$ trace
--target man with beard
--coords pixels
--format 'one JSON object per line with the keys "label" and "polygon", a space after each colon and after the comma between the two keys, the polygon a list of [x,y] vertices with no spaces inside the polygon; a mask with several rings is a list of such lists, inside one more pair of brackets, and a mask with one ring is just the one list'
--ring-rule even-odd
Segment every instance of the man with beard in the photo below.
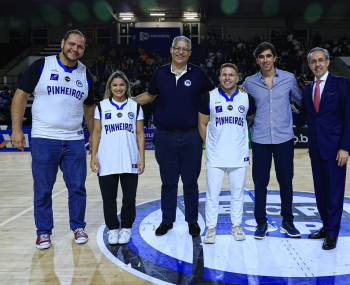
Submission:
{"label": "man with beard", "polygon": [[74,234],[76,243],[84,243],[88,241],[88,237],[84,229],[86,225],[85,221],[86,195],[85,183],[87,170],[86,163],[86,154],[82,122],[84,116],[90,132],[92,134],[94,109],[93,80],[89,71],[79,60],[84,53],[86,39],[80,31],[73,30],[66,33],[61,43],[62,52],[56,56],[51,56],[37,60],[24,73],[14,97],[12,105],[12,142],[14,146],[23,151],[25,140],[22,130],[22,120],[28,97],[33,93],[35,98],[32,110],[33,121],[31,146],[32,160],[32,170],[34,182],[34,214],[37,231],[36,245],[38,249],[50,248],[53,223],[52,200],[52,192],[59,166],[62,171],[64,180],[68,189],[69,202],[70,227]]}
{"label": "man with beard", "polygon": [[230,208],[231,216],[232,228],[231,232],[235,239],[239,241],[245,239],[245,235],[240,224],[242,223],[244,196],[244,190],[247,168],[249,165],[249,147],[248,130],[246,116],[251,115],[255,113],[255,104],[253,98],[249,95],[240,91],[237,89],[238,75],[238,69],[233,63],[226,63],[221,66],[219,79],[221,87],[213,90],[205,94],[202,98],[199,109],[199,130],[202,140],[206,143],[207,195],[205,208],[207,232],[204,239],[204,243],[214,243],[216,235],[216,227],[218,218],[219,202],[219,197],[221,190],[223,180],[226,170],[228,174],[231,194],[231,204]]}

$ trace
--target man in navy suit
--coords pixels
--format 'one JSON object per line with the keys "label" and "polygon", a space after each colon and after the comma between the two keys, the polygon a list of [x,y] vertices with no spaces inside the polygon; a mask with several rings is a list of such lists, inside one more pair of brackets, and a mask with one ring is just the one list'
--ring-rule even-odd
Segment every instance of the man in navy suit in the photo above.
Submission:
{"label": "man in navy suit", "polygon": [[328,67],[330,62],[328,51],[318,47],[311,50],[308,56],[308,64],[315,76],[315,80],[303,88],[303,97],[301,110],[298,114],[294,114],[294,123],[298,126],[304,126],[307,119],[307,124],[309,128],[309,153],[311,162],[317,206],[323,225],[317,232],[312,233],[307,237],[310,239],[318,239],[325,238],[322,248],[328,250],[335,248],[337,243],[337,238],[339,233],[342,214],[345,188],[346,168],[349,155],[350,141],[350,82],[347,78],[331,75],[328,71]]}

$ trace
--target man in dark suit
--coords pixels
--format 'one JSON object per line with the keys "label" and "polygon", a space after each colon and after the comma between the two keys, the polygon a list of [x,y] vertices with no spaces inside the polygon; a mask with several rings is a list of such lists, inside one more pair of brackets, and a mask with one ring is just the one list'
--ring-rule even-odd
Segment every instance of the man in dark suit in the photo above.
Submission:
{"label": "man in dark suit", "polygon": [[345,188],[346,168],[349,155],[350,141],[350,81],[346,78],[331,75],[328,71],[328,66],[330,62],[328,51],[321,48],[313,48],[308,55],[308,64],[315,76],[315,80],[303,88],[303,96],[302,107],[299,113],[294,115],[294,123],[298,126],[304,126],[307,119],[307,124],[309,128],[309,153],[311,161],[317,206],[323,225],[318,231],[310,234],[308,239],[318,239],[325,238],[322,248],[328,250],[335,248],[337,243],[337,238],[339,233],[342,214]]}

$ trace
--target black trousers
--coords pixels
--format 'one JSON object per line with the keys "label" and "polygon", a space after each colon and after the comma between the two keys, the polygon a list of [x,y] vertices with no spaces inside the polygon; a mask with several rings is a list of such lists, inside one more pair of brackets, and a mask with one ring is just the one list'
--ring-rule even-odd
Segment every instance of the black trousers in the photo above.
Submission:
{"label": "black trousers", "polygon": [[109,230],[119,229],[120,225],[118,218],[117,211],[117,201],[116,203],[118,188],[119,177],[120,178],[120,182],[123,193],[121,213],[121,228],[132,228],[132,226],[136,216],[136,193],[138,181],[138,174],[125,173],[123,174],[115,174],[103,176],[99,176],[99,183],[101,191],[103,202],[103,206],[105,222]]}
{"label": "black trousers", "polygon": [[276,176],[280,187],[281,207],[281,216],[283,217],[283,221],[293,221],[294,217],[292,212],[293,190],[292,181],[294,173],[293,172],[294,144],[293,139],[280,144],[261,144],[252,142],[252,149],[253,159],[252,164],[253,168],[252,170],[254,186],[255,186],[255,208],[254,213],[257,224],[265,223],[267,222],[266,213],[267,187],[269,183],[272,158],[273,155],[275,166]]}

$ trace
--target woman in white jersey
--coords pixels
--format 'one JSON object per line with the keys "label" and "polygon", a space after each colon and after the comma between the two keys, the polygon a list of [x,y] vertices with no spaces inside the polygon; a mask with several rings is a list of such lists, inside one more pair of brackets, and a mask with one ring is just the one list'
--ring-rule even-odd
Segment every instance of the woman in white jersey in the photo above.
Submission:
{"label": "woman in white jersey", "polygon": [[[129,242],[131,237],[131,230],[136,214],[135,200],[138,180],[138,176],[144,172],[145,164],[145,141],[143,127],[143,112],[141,107],[137,103],[130,99],[130,84],[127,78],[123,72],[118,71],[112,74],[107,81],[105,95],[105,99],[98,104],[95,111],[94,129],[92,137],[92,141],[91,168],[93,172],[98,173],[100,187],[102,195],[105,222],[108,228],[108,240],[110,244],[125,244]],[[119,178],[123,194],[121,216],[121,229],[119,230],[120,224],[117,214],[117,206],[116,202],[118,185]]]}

